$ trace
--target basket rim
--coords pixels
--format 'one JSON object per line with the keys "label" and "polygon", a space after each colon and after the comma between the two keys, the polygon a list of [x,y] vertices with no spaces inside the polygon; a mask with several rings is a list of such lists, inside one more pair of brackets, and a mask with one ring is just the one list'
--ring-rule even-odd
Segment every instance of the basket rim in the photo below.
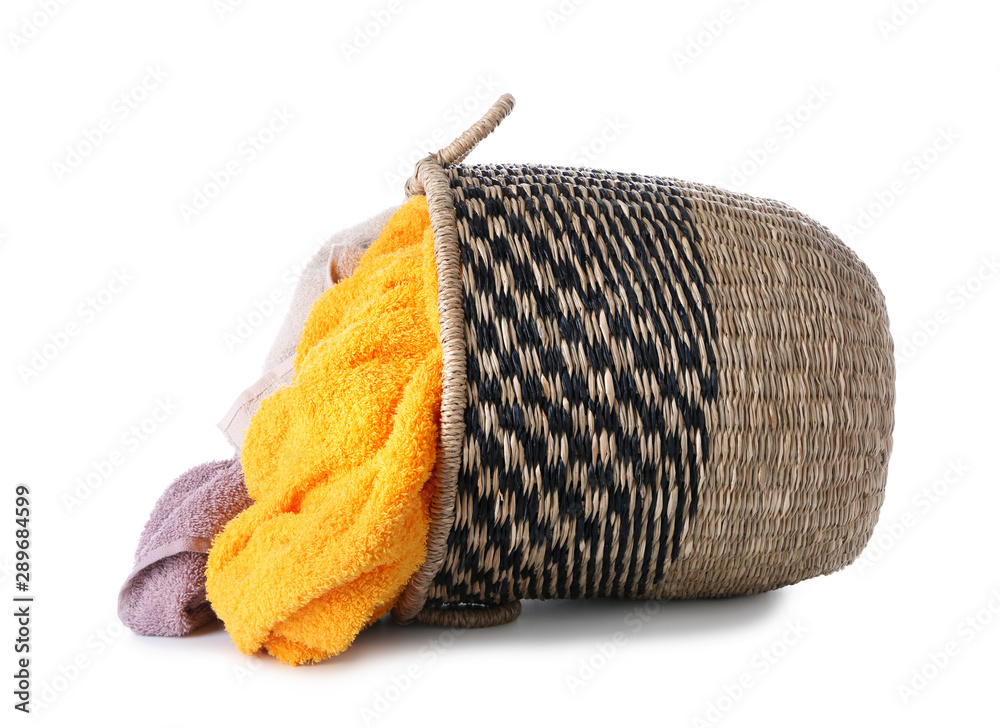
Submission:
{"label": "basket rim", "polygon": [[438,308],[442,354],[442,392],[438,450],[433,473],[434,489],[430,506],[430,522],[426,540],[426,558],[407,584],[392,609],[393,619],[404,624],[414,621],[425,606],[432,583],[442,567],[447,551],[447,540],[453,524],[458,476],[465,432],[464,416],[467,398],[465,321],[462,304],[461,261],[453,193],[443,165],[431,156],[418,162],[413,178],[420,187],[407,186],[408,197],[421,192],[426,196],[434,243],[435,264],[438,281]]}
{"label": "basket rim", "polygon": [[414,621],[425,607],[431,585],[443,566],[454,518],[458,478],[463,452],[467,395],[465,323],[461,274],[461,256],[454,196],[446,167],[461,163],[477,144],[492,132],[512,110],[515,102],[511,94],[503,94],[482,117],[445,148],[418,161],[413,174],[404,187],[407,198],[420,194],[425,194],[434,242],[435,265],[437,274],[440,339],[442,350],[442,393],[439,429],[439,445],[433,473],[434,489],[431,500],[425,559],[406,585],[391,610],[394,620],[405,624]]}

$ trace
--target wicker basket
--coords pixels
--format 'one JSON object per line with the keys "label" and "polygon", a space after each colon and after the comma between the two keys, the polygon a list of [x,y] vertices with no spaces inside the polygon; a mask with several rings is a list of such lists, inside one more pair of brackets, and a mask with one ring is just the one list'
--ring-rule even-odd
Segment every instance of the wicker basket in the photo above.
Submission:
{"label": "wicker basket", "polygon": [[448,147],[419,161],[405,192],[426,194],[435,241],[444,367],[440,443],[427,559],[392,611],[397,620],[472,627],[505,623],[520,614],[520,599],[605,597],[642,598],[717,597],[761,592],[841,569],[859,555],[872,533],[883,500],[893,424],[894,362],[884,298],[868,268],[826,228],[780,202],[671,179],[587,169],[523,165],[460,165],[461,160],[514,108],[511,96],[503,96],[483,118]]}

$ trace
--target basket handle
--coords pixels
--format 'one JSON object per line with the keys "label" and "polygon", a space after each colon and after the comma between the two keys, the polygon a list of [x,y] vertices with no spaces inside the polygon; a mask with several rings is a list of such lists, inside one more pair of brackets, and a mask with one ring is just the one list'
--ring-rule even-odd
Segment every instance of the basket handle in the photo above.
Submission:
{"label": "basket handle", "polygon": [[[431,154],[417,162],[418,167],[426,161],[432,161],[442,167],[462,162],[473,149],[494,130],[513,109],[515,102],[512,94],[504,93],[481,118],[448,145],[440,150]],[[416,172],[405,183],[405,190],[407,197],[423,193],[423,187]]]}
{"label": "basket handle", "polygon": [[468,603],[425,606],[417,615],[416,620],[421,623],[435,626],[465,628],[479,628],[503,625],[511,622],[521,614],[521,603],[518,599],[497,605],[488,605]]}

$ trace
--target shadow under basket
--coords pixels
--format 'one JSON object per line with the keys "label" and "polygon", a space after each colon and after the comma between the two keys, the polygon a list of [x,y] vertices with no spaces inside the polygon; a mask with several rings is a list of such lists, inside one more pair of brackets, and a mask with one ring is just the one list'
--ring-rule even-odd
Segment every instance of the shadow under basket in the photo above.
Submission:
{"label": "shadow under basket", "polygon": [[441,431],[426,559],[392,610],[396,620],[469,627],[503,624],[520,614],[520,599],[611,597],[638,599],[718,597],[762,592],[841,569],[858,556],[872,534],[883,499],[893,430],[894,361],[884,297],[869,269],[831,231],[783,203],[668,178],[587,169],[530,165],[463,165],[462,160],[514,107],[506,95],[475,125],[446,148],[419,161],[405,192],[426,195],[435,242],[443,361]]}

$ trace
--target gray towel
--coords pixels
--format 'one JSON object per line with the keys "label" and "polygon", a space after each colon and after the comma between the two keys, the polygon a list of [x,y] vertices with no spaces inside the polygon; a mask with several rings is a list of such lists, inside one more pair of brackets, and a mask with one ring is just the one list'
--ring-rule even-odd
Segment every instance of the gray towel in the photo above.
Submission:
{"label": "gray towel", "polygon": [[251,505],[238,458],[226,461],[210,462],[191,469],[176,479],[158,500],[141,536],[135,556],[135,566],[119,593],[119,619],[134,632],[145,635],[182,636],[213,620],[214,614],[205,595],[205,566],[211,541],[229,521]]}

